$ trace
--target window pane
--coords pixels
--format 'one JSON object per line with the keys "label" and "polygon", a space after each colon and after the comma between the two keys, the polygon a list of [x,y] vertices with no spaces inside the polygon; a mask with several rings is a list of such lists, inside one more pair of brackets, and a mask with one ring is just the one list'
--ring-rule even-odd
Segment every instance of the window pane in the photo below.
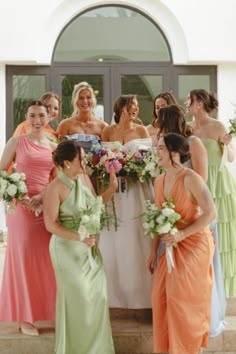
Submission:
{"label": "window pane", "polygon": [[210,76],[208,75],[178,75],[178,89],[179,95],[178,99],[180,104],[183,105],[186,99],[186,98],[191,90],[200,88],[209,91],[210,89]]}
{"label": "window pane", "polygon": [[117,7],[102,7],[91,10],[74,19],[64,31],[59,40],[56,47],[54,57],[54,61],[143,61],[170,61],[170,56],[168,47],[162,33],[151,21],[136,11],[122,7]]}
{"label": "window pane", "polygon": [[24,121],[26,108],[30,101],[39,98],[45,91],[45,75],[13,75],[12,86],[13,84],[13,113],[14,125],[13,123],[14,130],[20,122]]}
{"label": "window pane", "polygon": [[152,120],[152,116],[153,100],[159,93],[163,91],[163,79],[162,75],[122,75],[122,79],[121,83],[122,87],[122,94],[136,94],[138,101],[140,110],[139,115],[139,119],[140,117],[145,126],[146,125],[150,124]]}
{"label": "window pane", "polygon": [[61,76],[62,96],[62,115],[63,119],[67,118],[71,116],[73,112],[72,97],[72,93],[75,85],[83,81],[87,81],[92,87],[96,96],[97,104],[94,110],[94,113],[97,118],[104,120],[104,103],[103,92],[104,84],[103,75],[67,75]]}

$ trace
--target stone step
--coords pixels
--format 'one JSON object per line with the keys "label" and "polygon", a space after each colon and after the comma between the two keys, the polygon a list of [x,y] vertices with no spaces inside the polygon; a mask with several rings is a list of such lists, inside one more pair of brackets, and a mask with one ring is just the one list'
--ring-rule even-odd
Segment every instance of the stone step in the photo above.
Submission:
{"label": "stone step", "polygon": [[[39,329],[40,335],[35,337],[25,335],[19,332],[17,323],[0,323],[0,354],[53,354],[55,331],[53,322],[42,321],[36,324],[38,329]],[[112,322],[113,337],[117,354],[149,354],[153,353],[152,346],[153,341],[152,334],[152,325],[150,320],[140,318],[138,319],[114,319],[113,317]],[[226,318],[227,324],[224,333],[217,337],[210,339],[209,348],[202,352],[206,354],[236,354],[236,316],[230,316]]]}
{"label": "stone step", "polygon": [[229,316],[236,316],[236,297],[229,297],[231,298],[227,298],[227,302],[226,315]]}

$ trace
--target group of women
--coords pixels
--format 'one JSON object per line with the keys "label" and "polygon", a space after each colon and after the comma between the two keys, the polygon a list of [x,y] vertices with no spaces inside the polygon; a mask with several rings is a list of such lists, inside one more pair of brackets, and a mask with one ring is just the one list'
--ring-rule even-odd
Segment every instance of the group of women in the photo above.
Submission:
{"label": "group of women", "polygon": [[[21,331],[26,334],[39,335],[34,322],[41,320],[54,320],[54,305],[56,301],[56,354],[113,354],[114,349],[109,318],[108,306],[129,309],[152,308],[153,316],[154,352],[161,352],[195,354],[207,344],[209,333],[213,336],[218,335],[224,329],[225,296],[236,296],[236,243],[233,231],[236,225],[236,185],[226,166],[221,163],[224,148],[228,161],[233,161],[232,137],[221,122],[209,116],[211,112],[219,104],[214,96],[202,89],[191,91],[185,103],[187,114],[195,118],[190,124],[186,122],[184,109],[178,105],[174,96],[168,92],[159,95],[154,99],[153,122],[148,127],[135,123],[139,110],[136,95],[121,95],[114,103],[114,124],[108,125],[93,115],[96,100],[93,89],[86,81],[75,85],[72,96],[73,116],[58,123],[57,114],[52,112],[60,112],[60,99],[56,95],[48,93],[39,100],[31,102],[26,113],[26,130],[23,135],[15,134],[7,143],[0,162],[0,170],[7,170],[12,161],[16,161],[16,171],[26,173],[28,197],[18,203],[14,214],[7,214],[8,240],[0,302],[0,321],[18,321]],[[121,222],[117,231],[102,231],[99,240],[100,255],[96,258],[97,267],[93,270],[89,265],[87,249],[95,244],[96,237],[83,237],[78,233],[80,209],[92,204],[96,195],[86,172],[86,154],[97,141],[109,149],[117,141],[122,144],[125,151],[133,153],[140,148],[157,146],[158,163],[166,172],[157,177],[155,182],[136,182],[124,193],[117,189],[119,181],[112,169],[109,186],[102,194],[103,202],[108,204],[113,196],[117,215]],[[158,208],[170,198],[174,198],[176,211],[181,214],[182,220],[175,235],[163,234],[153,240],[144,237],[141,215],[145,208],[145,200],[153,200]],[[177,244],[173,249],[174,271],[167,273],[165,246]],[[57,146],[51,137],[55,134],[62,140]],[[37,216],[35,212],[43,203],[43,213]],[[53,129],[49,123],[52,116],[54,120]]]}

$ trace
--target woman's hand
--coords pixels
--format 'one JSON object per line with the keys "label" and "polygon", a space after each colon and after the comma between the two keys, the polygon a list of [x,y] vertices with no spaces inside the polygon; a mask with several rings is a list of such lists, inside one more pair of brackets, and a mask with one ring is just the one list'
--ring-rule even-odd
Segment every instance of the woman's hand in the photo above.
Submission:
{"label": "woman's hand", "polygon": [[152,252],[148,260],[148,269],[151,274],[155,273],[154,272],[154,270],[156,263],[157,259],[157,255],[156,252],[154,252],[156,253]]}
{"label": "woman's hand", "polygon": [[117,190],[118,186],[118,182],[114,167],[112,167],[110,172],[109,181],[109,188],[113,193]]}
{"label": "woman's hand", "polygon": [[226,133],[228,134],[226,134],[222,137],[220,138],[220,142],[226,145],[230,144],[232,140],[232,134]]}
{"label": "woman's hand", "polygon": [[180,242],[185,238],[184,233],[184,232],[179,230],[174,234],[173,235],[169,233],[163,234],[161,236],[161,241],[167,246],[175,245],[176,243]]}
{"label": "woman's hand", "polygon": [[84,240],[80,242],[82,242],[90,248],[94,246],[96,242],[96,236],[91,236],[89,237],[88,237],[84,239],[82,239]]}
{"label": "woman's hand", "polygon": [[41,194],[37,194],[30,198],[31,197],[26,197],[21,200],[21,204],[27,209],[30,211],[35,212],[42,204],[42,196]]}

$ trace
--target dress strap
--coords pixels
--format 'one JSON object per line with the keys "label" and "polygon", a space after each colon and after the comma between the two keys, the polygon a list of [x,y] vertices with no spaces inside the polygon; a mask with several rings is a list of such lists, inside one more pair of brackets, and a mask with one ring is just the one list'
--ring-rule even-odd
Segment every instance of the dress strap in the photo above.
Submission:
{"label": "dress strap", "polygon": [[72,189],[74,187],[75,183],[75,181],[68,177],[65,173],[61,171],[60,173],[59,171],[58,177],[60,180],[70,188]]}

